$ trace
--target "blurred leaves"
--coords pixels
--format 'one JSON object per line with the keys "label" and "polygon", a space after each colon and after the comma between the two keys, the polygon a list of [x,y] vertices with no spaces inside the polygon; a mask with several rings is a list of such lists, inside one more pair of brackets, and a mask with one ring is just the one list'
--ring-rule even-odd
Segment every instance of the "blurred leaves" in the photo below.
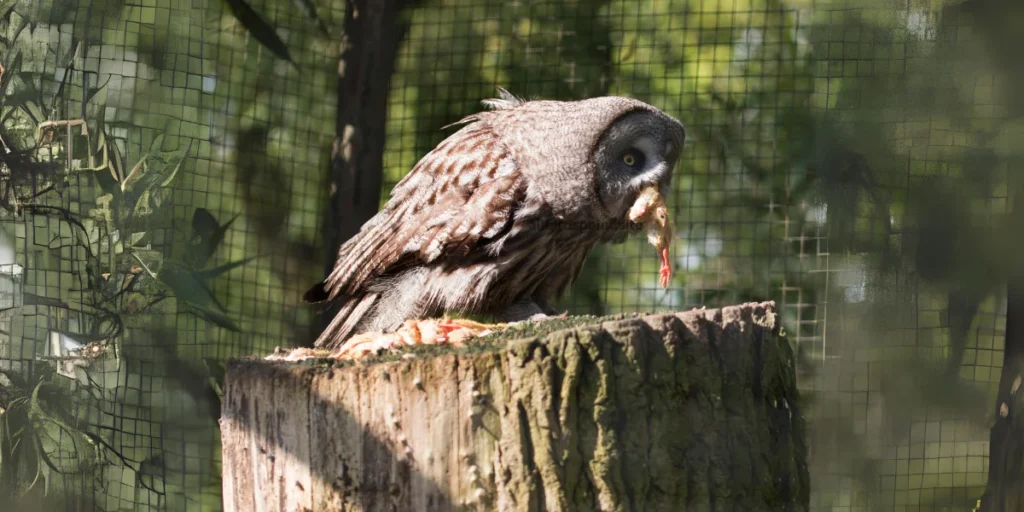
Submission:
{"label": "blurred leaves", "polygon": [[239,131],[238,138],[239,150],[236,157],[235,168],[237,172],[237,179],[246,207],[247,216],[260,235],[273,239],[280,235],[292,206],[292,198],[286,171],[282,166],[280,159],[272,156],[269,146],[272,127],[264,124],[256,124],[250,127]]}

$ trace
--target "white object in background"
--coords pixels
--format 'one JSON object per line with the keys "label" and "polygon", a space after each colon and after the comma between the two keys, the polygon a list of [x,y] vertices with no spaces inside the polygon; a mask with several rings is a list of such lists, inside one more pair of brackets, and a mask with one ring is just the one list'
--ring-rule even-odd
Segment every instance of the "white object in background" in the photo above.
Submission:
{"label": "white object in background", "polygon": [[13,309],[23,306],[23,276],[24,268],[16,263],[14,243],[6,232],[0,229],[0,318],[13,314]]}
{"label": "white object in background", "polygon": [[64,333],[57,331],[49,331],[49,341],[50,339],[48,354],[44,359],[56,362],[56,370],[58,374],[73,379],[82,377],[76,371],[76,367],[88,368],[96,359],[106,354],[107,348],[105,340],[97,341],[86,344]]}

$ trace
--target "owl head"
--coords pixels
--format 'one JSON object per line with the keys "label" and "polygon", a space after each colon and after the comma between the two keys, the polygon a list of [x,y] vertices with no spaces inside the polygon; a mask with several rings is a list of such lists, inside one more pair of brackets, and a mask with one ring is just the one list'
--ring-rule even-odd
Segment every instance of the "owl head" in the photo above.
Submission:
{"label": "owl head", "polygon": [[656,185],[663,196],[668,196],[673,171],[685,142],[685,132],[680,122],[646,104],[642,108],[629,109],[611,122],[599,137],[591,156],[595,177],[596,195],[601,205],[610,218],[621,219],[642,189]]}
{"label": "owl head", "polygon": [[614,96],[599,97],[577,101],[526,101],[513,96],[503,89],[498,89],[502,98],[483,102],[493,110],[473,116],[473,120],[486,120],[498,133],[520,168],[530,178],[535,189],[558,217],[607,223],[623,221],[628,209],[642,189],[655,184],[667,198],[674,168],[685,144],[685,130],[680,122],[655,107],[634,99]]}

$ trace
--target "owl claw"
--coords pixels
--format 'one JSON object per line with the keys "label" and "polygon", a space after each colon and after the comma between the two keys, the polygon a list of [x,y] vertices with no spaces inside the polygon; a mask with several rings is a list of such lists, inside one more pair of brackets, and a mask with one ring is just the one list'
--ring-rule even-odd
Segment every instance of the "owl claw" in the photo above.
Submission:
{"label": "owl claw", "polygon": [[505,324],[486,324],[464,319],[450,319],[446,317],[441,319],[407,320],[396,332],[386,333],[363,333],[352,338],[338,350],[329,356],[336,359],[358,359],[383,352],[394,351],[408,346],[419,345],[443,345],[464,346],[465,342],[474,337],[486,335],[494,331],[504,329]]}

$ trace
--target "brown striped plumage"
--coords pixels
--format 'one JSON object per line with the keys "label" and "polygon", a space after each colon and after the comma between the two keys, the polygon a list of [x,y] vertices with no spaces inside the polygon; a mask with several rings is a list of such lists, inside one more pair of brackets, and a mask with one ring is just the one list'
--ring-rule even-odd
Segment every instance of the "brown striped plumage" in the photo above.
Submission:
{"label": "brown striped plumage", "polygon": [[[620,242],[638,227],[626,221],[626,210],[644,186],[655,185],[667,193],[671,172],[685,141],[682,124],[645,103],[621,97],[604,97],[574,102],[522,101],[502,90],[502,99],[484,101],[493,110],[474,114],[457,123],[466,125],[424,156],[394,189],[386,206],[340,249],[337,262],[330,276],[307,292],[306,301],[338,300],[342,307],[315,345],[334,348],[358,332],[395,330],[405,319],[433,317],[449,311],[495,315],[508,322],[554,313],[546,301],[562,293],[578,275],[588,253],[597,243]],[[622,163],[626,152],[645,164],[628,167]]]}

